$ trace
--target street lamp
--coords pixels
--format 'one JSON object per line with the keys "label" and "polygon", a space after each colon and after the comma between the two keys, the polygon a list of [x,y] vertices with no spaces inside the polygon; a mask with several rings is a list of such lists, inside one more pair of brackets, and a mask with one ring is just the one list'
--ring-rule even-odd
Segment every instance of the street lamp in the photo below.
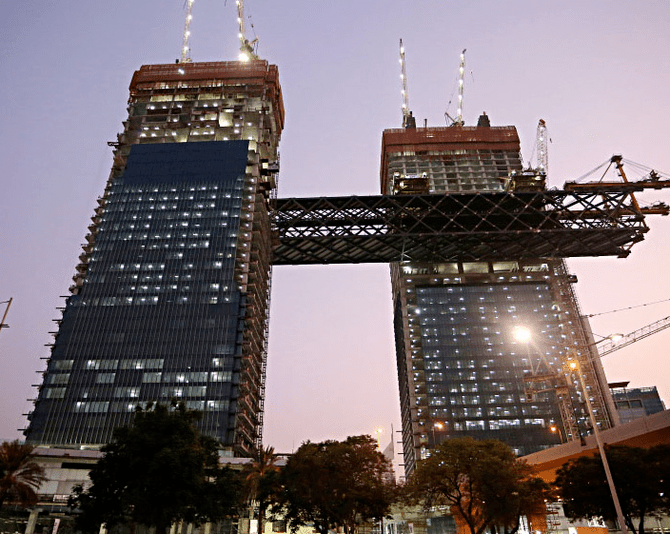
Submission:
{"label": "street lamp", "polygon": [[529,342],[532,336],[529,328],[524,326],[515,326],[512,331],[514,339],[519,342],[525,343]]}
{"label": "street lamp", "polygon": [[569,370],[577,372],[586,404],[595,439],[599,450],[613,502],[616,512],[621,531],[625,534],[628,532],[612,476],[608,462],[593,411],[581,368],[578,360],[573,359],[567,362]]}
{"label": "street lamp", "polygon": [[441,431],[445,428],[445,424],[441,422],[434,422],[431,429],[432,433],[433,443],[433,448],[437,448],[438,444],[437,440],[436,431]]}
{"label": "street lamp", "polygon": [[563,434],[558,426],[554,424],[552,424],[549,428],[549,430],[553,433],[558,435],[560,440],[561,445],[562,444],[564,443]]}

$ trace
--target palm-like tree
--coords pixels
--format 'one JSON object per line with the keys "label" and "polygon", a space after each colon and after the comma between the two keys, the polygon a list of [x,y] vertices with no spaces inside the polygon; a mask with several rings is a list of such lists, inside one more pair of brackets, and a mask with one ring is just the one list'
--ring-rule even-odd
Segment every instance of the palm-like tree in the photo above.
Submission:
{"label": "palm-like tree", "polygon": [[38,500],[36,491],[46,479],[44,469],[33,460],[33,446],[19,443],[17,439],[16,441],[0,443],[0,508],[5,501],[19,504],[24,507],[33,504]]}
{"label": "palm-like tree", "polygon": [[280,469],[277,463],[277,457],[273,447],[269,446],[264,449],[259,449],[255,457],[254,461],[249,468],[246,475],[247,491],[248,499],[251,504],[255,503],[258,508],[258,530],[259,534],[263,534],[265,514],[271,504],[275,490],[276,475]]}

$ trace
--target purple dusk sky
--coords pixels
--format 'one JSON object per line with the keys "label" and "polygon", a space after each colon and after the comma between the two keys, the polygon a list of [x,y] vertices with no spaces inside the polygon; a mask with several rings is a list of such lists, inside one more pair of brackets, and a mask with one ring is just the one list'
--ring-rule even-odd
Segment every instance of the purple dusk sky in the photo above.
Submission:
{"label": "purple dusk sky", "polygon": [[[280,197],[378,193],[381,131],[401,124],[398,39],[402,37],[406,48],[410,106],[420,124],[444,125],[444,111],[454,113],[460,50],[467,48],[464,117],[469,125],[485,110],[494,125],[515,125],[520,132],[524,160],[531,161],[538,118],[548,123],[550,187],[578,178],[616,153],[664,172],[670,171],[668,144],[670,68],[670,3],[665,0],[520,1],[342,0],[337,2],[246,0],[247,32],[260,38],[259,55],[279,66],[286,110],[286,124],[281,143]],[[39,383],[57,311],[64,301],[87,228],[111,167],[111,150],[105,142],[114,140],[126,115],[127,88],[133,72],[143,64],[174,62],[180,51],[185,11],[185,0],[117,0],[113,2],[27,0],[0,3],[0,95],[2,123],[0,143],[0,301],[15,298],[7,320],[11,328],[0,332],[0,438],[18,438],[36,391],[30,385]],[[353,265],[349,266],[282,267],[274,268],[264,442],[288,453],[306,440],[340,439],[384,427],[384,442],[400,427],[388,265]],[[605,258],[570,260],[569,266],[579,279],[576,289],[585,315],[670,299],[670,218],[649,217],[650,232],[627,259]],[[609,381],[630,380],[632,386],[657,385],[666,403],[670,402],[669,329],[603,359]],[[194,61],[234,60],[237,56],[235,1],[195,0],[191,44]],[[669,302],[593,317],[592,324],[595,333],[628,332],[670,314]],[[670,191],[652,191],[638,197],[642,204],[670,200]],[[640,177],[627,167],[631,178]]]}

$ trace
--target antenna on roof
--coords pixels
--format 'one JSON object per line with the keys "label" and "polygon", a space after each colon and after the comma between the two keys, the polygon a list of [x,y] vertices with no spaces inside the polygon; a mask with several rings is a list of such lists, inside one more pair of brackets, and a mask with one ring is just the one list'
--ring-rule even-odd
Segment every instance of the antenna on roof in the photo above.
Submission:
{"label": "antenna on roof", "polygon": [[192,7],[195,0],[187,0],[187,10],[184,28],[182,49],[181,52],[181,58],[179,63],[187,63],[191,62],[190,53],[189,41],[190,33],[190,25],[192,18]]}
{"label": "antenna on roof", "polygon": [[465,55],[466,49],[463,50],[460,56],[459,74],[458,89],[458,106],[456,115],[455,119],[450,116],[448,112],[445,112],[445,117],[451,120],[452,126],[464,126],[463,115],[463,98],[464,84],[465,62]]}
{"label": "antenna on roof", "polygon": [[403,119],[402,124],[404,128],[416,127],[416,122],[409,108],[409,103],[407,85],[406,67],[405,60],[405,52],[402,39],[400,39],[399,46],[401,73],[400,77],[401,77],[402,88],[401,92],[402,98],[402,111]]}
{"label": "antenna on roof", "polygon": [[244,0],[236,0],[238,16],[238,20],[240,47],[240,51],[239,60],[245,62],[251,60],[255,60],[259,59],[255,49],[258,43],[258,38],[256,38],[252,41],[249,41],[246,37],[244,17]]}

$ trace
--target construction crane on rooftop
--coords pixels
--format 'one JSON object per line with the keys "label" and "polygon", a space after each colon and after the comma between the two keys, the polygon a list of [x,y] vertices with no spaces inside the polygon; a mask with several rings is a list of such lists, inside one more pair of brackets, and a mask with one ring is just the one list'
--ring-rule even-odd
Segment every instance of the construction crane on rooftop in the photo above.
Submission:
{"label": "construction crane on rooftop", "polygon": [[190,26],[192,18],[192,7],[195,0],[187,0],[186,8],[187,8],[183,35],[183,39],[181,53],[181,57],[179,63],[187,63],[191,62],[189,41],[190,37]]}
{"label": "construction crane on rooftop", "polygon": [[466,49],[463,50],[460,56],[458,87],[458,103],[456,117],[455,119],[450,116],[448,112],[445,112],[445,117],[450,120],[452,126],[464,126],[463,115],[463,102],[464,86],[465,64],[465,55]]}
{"label": "construction crane on rooftop", "polygon": [[548,156],[547,133],[546,123],[544,119],[540,119],[537,127],[536,138],[537,170],[546,176],[548,173]]}
{"label": "construction crane on rooftop", "polygon": [[402,113],[403,119],[402,123],[404,128],[410,127],[413,121],[415,126],[415,121],[409,109],[409,104],[406,69],[405,55],[405,51],[402,39],[399,40],[399,49],[401,73],[400,75],[402,87],[401,93],[402,97]]}
{"label": "construction crane on rooftop", "polygon": [[[564,183],[563,190],[573,192],[595,192],[615,188],[629,188],[632,207],[637,211],[645,215],[656,214],[668,216],[668,206],[663,202],[657,202],[649,206],[640,206],[632,191],[642,191],[646,189],[663,189],[670,188],[670,179],[664,174],[643,165],[625,160],[626,163],[646,173],[642,179],[633,182],[629,181],[624,170],[624,158],[620,155],[613,155],[610,159],[580,178],[578,181],[568,181]],[[613,165],[616,169],[618,174],[622,181],[604,181],[605,176]],[[598,181],[583,182],[579,181],[594,173],[604,167],[605,170]]]}
{"label": "construction crane on rooftop", "polygon": [[245,62],[251,60],[258,60],[259,58],[256,52],[258,41],[257,37],[253,41],[249,41],[246,36],[244,13],[244,0],[236,0],[238,19],[238,35],[240,42],[240,51],[239,60]]}

